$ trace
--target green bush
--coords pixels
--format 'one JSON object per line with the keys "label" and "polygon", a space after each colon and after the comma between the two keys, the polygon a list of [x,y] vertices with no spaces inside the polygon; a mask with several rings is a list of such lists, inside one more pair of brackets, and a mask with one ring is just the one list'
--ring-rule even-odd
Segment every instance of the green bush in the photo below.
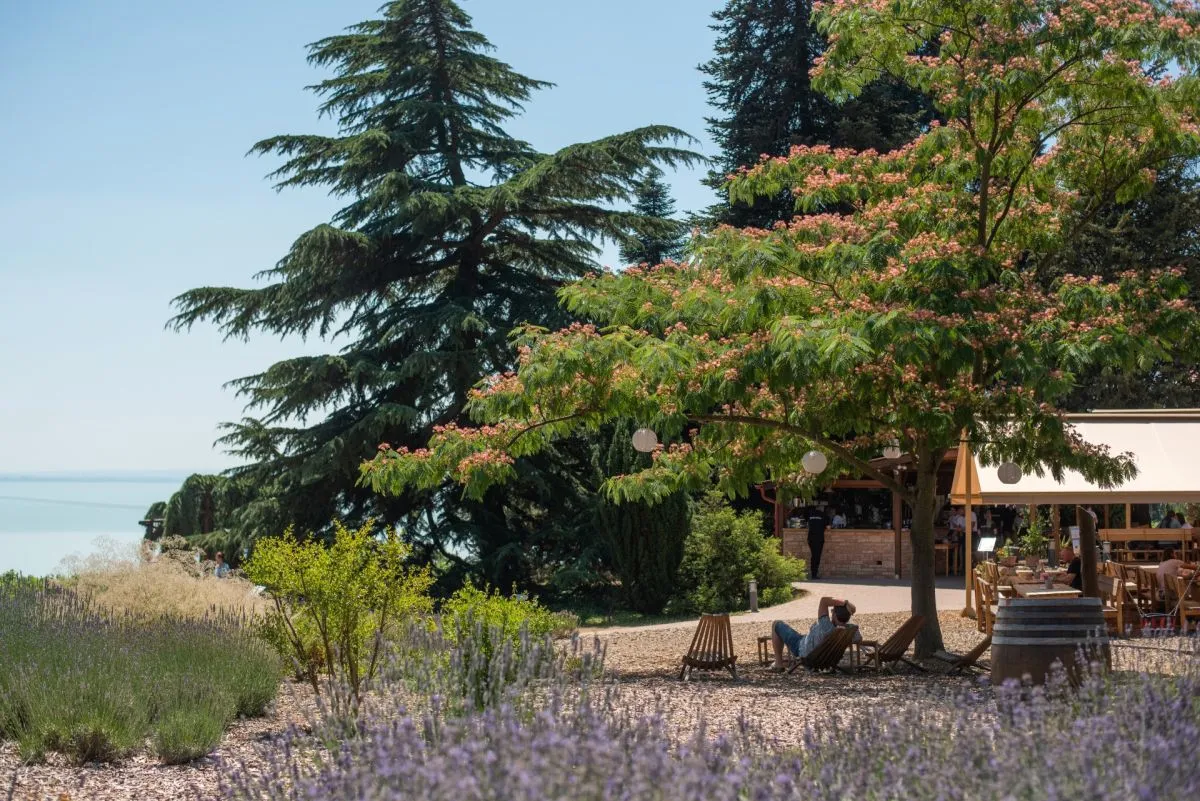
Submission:
{"label": "green bush", "polygon": [[456,689],[465,701],[477,708],[482,708],[502,695],[505,687],[518,681],[520,676],[539,673],[543,661],[554,658],[551,649],[541,647],[549,637],[569,633],[577,622],[574,616],[550,611],[535,600],[517,594],[507,597],[494,590],[477,588],[468,583],[442,604],[441,619],[444,636],[457,652],[455,656],[461,667],[456,673],[462,684]]}
{"label": "green bush", "polygon": [[684,555],[679,574],[680,591],[671,605],[671,611],[693,613],[711,612],[716,613],[745,609],[748,605],[747,584],[751,578],[757,580],[760,602],[766,606],[791,600],[791,583],[805,577],[806,567],[804,561],[782,555],[778,541],[764,534],[762,516],[756,512],[736,513],[718,492],[707,495],[692,518],[692,527],[684,548]]}
{"label": "green bush", "polygon": [[36,761],[52,750],[67,755],[76,763],[114,760],[142,746],[149,737],[161,759],[172,762],[201,757],[218,743],[222,733],[236,715],[261,715],[276,695],[283,670],[280,658],[239,619],[229,615],[202,620],[174,617],[145,618],[113,613],[66,589],[33,587],[26,582],[0,580],[0,740],[15,740],[24,759]]}
{"label": "green bush", "polygon": [[371,521],[354,531],[335,521],[333,543],[328,547],[314,540],[298,541],[289,530],[283,537],[260,539],[244,569],[248,578],[268,590],[275,608],[261,629],[264,637],[296,662],[297,669],[319,693],[319,673],[326,672],[345,682],[357,699],[380,665],[388,630],[413,616],[431,611],[432,603],[427,594],[432,581],[428,568],[414,568],[407,563],[411,550],[391,530],[381,537],[374,534]]}

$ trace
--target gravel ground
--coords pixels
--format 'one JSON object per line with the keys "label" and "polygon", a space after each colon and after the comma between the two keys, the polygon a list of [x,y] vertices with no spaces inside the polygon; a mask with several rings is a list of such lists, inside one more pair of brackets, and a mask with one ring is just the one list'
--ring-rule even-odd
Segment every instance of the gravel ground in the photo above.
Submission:
{"label": "gravel ground", "polygon": [[218,750],[204,759],[188,765],[166,766],[159,764],[150,752],[140,753],[118,763],[75,766],[53,754],[44,765],[22,766],[15,745],[10,743],[0,746],[0,799],[16,801],[120,801],[173,801],[177,799],[217,799],[219,762],[244,763],[251,767],[258,763],[257,750],[264,743],[282,734],[291,725],[304,727],[315,706],[311,688],[304,684],[285,682],[269,716],[263,718],[240,720],[234,723]]}
{"label": "gravel ground", "polygon": [[[725,672],[694,671],[688,683],[676,680],[681,658],[690,643],[694,627],[646,629],[607,629],[597,635],[606,648],[606,665],[615,676],[621,704],[631,710],[665,714],[674,737],[684,741],[695,733],[702,714],[710,731],[734,728],[746,719],[781,748],[798,746],[806,723],[918,700],[925,704],[949,703],[967,686],[968,678],[944,675],[945,663],[932,659],[927,674],[903,665],[893,674],[813,674],[800,669],[794,674],[774,674],[757,661],[757,637],[771,631],[765,622],[739,622],[731,625],[739,669],[736,682]],[[261,763],[258,750],[292,726],[304,727],[316,708],[312,692],[306,685],[287,682],[268,718],[236,722],[215,754],[189,766],[162,766],[147,752],[113,765],[72,766],[55,756],[45,765],[21,766],[13,744],[0,745],[0,801],[83,801],[217,799],[220,762],[244,764],[250,769]],[[1144,668],[1155,669],[1147,659],[1162,661],[1161,670],[1177,656],[1180,640],[1137,641],[1121,646],[1119,664],[1132,659]],[[939,615],[946,650],[958,653],[968,651],[982,639],[973,622],[950,610]],[[907,613],[857,614],[856,618],[865,639],[883,640],[907,619]],[[802,632],[813,622],[811,618],[786,621]]]}

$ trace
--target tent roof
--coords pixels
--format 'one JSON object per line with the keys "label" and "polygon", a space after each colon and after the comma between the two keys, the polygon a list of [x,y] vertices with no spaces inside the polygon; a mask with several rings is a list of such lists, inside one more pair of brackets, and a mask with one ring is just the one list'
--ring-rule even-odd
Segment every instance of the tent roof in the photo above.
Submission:
{"label": "tent roof", "polygon": [[1200,410],[1145,410],[1103,411],[1067,416],[1085,442],[1108,446],[1113,454],[1129,453],[1133,455],[1138,474],[1125,484],[1109,490],[1102,489],[1074,471],[1067,471],[1059,483],[1050,475],[1025,475],[1014,485],[1000,483],[996,466],[982,467],[974,454],[967,460],[968,448],[965,443],[960,447],[951,494],[952,504],[967,503],[967,477],[971,477],[970,502],[974,504],[1027,504],[1200,502],[1200,473],[1197,469],[1197,457],[1200,453]]}

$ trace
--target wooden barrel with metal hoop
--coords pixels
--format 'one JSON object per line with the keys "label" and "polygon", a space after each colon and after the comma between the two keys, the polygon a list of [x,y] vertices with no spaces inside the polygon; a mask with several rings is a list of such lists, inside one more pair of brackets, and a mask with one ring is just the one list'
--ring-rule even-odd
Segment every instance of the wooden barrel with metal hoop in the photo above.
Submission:
{"label": "wooden barrel with metal hoop", "polygon": [[1034,684],[1044,684],[1053,664],[1059,661],[1065,669],[1072,684],[1078,685],[1082,677],[1079,655],[1081,650],[1088,663],[1100,663],[1106,669],[1111,669],[1111,652],[1100,598],[1071,598],[1067,599],[1011,599],[1001,601],[996,613],[992,644],[991,679],[994,684],[1000,684],[1009,679],[1020,681],[1027,675]]}

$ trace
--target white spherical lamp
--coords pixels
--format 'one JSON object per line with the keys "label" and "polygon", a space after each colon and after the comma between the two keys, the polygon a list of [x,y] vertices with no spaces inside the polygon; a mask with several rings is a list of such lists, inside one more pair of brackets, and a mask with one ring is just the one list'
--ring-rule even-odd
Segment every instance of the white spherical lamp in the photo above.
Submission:
{"label": "white spherical lamp", "polygon": [[648,428],[640,428],[633,433],[632,440],[632,444],[636,451],[644,453],[649,453],[655,450],[658,445],[658,440],[654,431]]}
{"label": "white spherical lamp", "polygon": [[822,473],[828,465],[828,459],[824,454],[813,449],[802,456],[802,466],[806,472],[813,475]]}
{"label": "white spherical lamp", "polygon": [[1018,483],[1022,477],[1022,473],[1019,467],[1013,462],[1005,462],[998,467],[997,474],[999,479],[1003,484],[1010,485]]}
{"label": "white spherical lamp", "polygon": [[890,460],[896,460],[902,457],[902,453],[898,440],[894,439],[886,446],[885,446],[882,452],[883,457]]}

